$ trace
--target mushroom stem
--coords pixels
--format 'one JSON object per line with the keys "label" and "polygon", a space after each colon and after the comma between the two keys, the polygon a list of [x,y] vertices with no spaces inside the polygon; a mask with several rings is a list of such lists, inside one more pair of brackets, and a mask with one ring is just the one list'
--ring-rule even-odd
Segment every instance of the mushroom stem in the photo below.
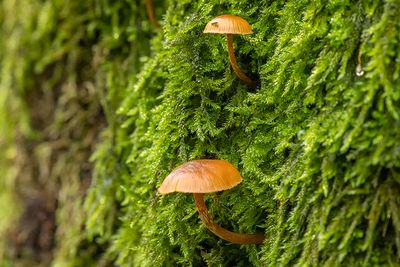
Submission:
{"label": "mushroom stem", "polygon": [[249,85],[253,85],[254,83],[240,68],[236,60],[235,53],[234,55],[233,40],[233,34],[227,34],[227,41],[228,51],[230,63],[234,71],[239,78],[244,82]]}
{"label": "mushroom stem", "polygon": [[260,233],[252,234],[241,234],[233,232],[227,230],[215,223],[213,221],[211,217],[208,212],[204,199],[204,193],[194,193],[194,199],[202,221],[206,226],[209,230],[219,237],[232,243],[241,244],[259,244],[263,242],[265,238],[264,234]]}
{"label": "mushroom stem", "polygon": [[160,28],[160,25],[157,19],[156,18],[154,11],[154,8],[152,0],[146,0],[146,9],[149,20],[153,23],[153,25],[157,27],[158,28]]}

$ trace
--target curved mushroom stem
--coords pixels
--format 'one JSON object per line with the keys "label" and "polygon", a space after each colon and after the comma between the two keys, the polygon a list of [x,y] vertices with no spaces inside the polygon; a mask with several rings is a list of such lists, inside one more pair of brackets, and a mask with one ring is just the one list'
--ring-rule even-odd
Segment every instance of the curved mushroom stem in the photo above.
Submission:
{"label": "curved mushroom stem", "polygon": [[208,210],[204,201],[204,193],[194,193],[194,199],[200,215],[200,217],[203,222],[209,230],[219,237],[232,243],[241,244],[259,244],[263,242],[265,238],[264,234],[260,233],[252,234],[241,234],[233,232],[227,230],[215,223],[213,221],[211,217],[208,212]]}
{"label": "curved mushroom stem", "polygon": [[154,12],[154,8],[152,0],[146,0],[146,8],[147,14],[149,18],[150,21],[158,28],[160,28],[160,25],[156,17]]}
{"label": "curved mushroom stem", "polygon": [[227,39],[228,51],[230,63],[234,71],[239,78],[244,82],[249,85],[254,85],[254,82],[244,73],[243,73],[238,64],[234,53],[233,42],[233,34],[227,34]]}

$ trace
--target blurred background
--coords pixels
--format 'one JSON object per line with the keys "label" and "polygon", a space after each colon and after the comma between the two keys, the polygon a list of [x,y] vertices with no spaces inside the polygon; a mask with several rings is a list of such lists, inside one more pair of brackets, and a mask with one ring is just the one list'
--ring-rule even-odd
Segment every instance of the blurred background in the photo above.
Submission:
{"label": "blurred background", "polygon": [[[138,60],[134,56],[140,48],[143,56],[149,53],[147,41],[155,31],[146,15],[144,2],[128,1],[57,1],[1,0],[0,5],[0,266],[64,266],[100,266],[109,264],[107,260],[101,261],[103,246],[90,241],[84,230],[85,221],[84,200],[93,177],[93,164],[90,159],[96,144],[100,142],[100,134],[106,125],[106,112],[111,114],[118,96],[118,91],[109,97],[104,88],[111,83],[112,68],[125,64],[120,70],[121,76],[128,68],[131,75],[137,72]],[[135,46],[129,44],[137,38],[145,39],[143,43]],[[114,205],[112,200],[109,205]]]}

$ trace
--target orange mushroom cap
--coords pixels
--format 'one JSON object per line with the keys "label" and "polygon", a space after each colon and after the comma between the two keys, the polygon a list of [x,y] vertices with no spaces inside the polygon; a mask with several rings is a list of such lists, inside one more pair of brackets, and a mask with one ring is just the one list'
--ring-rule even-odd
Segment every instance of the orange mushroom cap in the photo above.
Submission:
{"label": "orange mushroom cap", "polygon": [[227,15],[222,15],[215,18],[208,22],[203,32],[205,33],[238,34],[251,34],[253,33],[252,29],[250,25],[247,21],[242,18],[238,16],[226,14]]}
{"label": "orange mushroom cap", "polygon": [[176,168],[167,176],[158,190],[162,194],[166,194],[174,192],[199,193],[207,193],[225,190],[234,187],[242,181],[242,178],[238,170],[231,164],[227,161],[223,160],[194,160],[185,163]]}

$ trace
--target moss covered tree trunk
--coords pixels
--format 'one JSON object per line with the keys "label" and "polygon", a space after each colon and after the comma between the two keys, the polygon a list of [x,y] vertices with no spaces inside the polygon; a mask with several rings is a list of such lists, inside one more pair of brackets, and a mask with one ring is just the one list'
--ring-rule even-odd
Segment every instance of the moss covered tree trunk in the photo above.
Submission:
{"label": "moss covered tree trunk", "polygon": [[[5,178],[0,181],[0,206],[0,234],[6,238],[0,252],[6,266],[14,263],[66,266],[400,266],[400,2],[396,0],[328,1],[154,1],[155,14],[161,28],[148,19],[145,1],[24,1],[2,0],[0,8],[0,104],[0,169]],[[189,160],[201,158],[228,160],[240,170],[245,181],[232,190],[206,195],[207,206],[216,223],[232,231],[245,233],[264,232],[267,238],[262,245],[235,245],[218,238],[202,225],[191,194],[176,193],[162,197],[156,189],[172,169]],[[256,87],[246,87],[230,68],[225,36],[201,33],[206,23],[220,14],[237,14],[252,24],[254,34],[234,38],[235,52],[240,68],[256,82]],[[28,214],[31,196],[46,218],[33,226],[25,222],[39,218]],[[37,233],[46,233],[44,242]]]}

